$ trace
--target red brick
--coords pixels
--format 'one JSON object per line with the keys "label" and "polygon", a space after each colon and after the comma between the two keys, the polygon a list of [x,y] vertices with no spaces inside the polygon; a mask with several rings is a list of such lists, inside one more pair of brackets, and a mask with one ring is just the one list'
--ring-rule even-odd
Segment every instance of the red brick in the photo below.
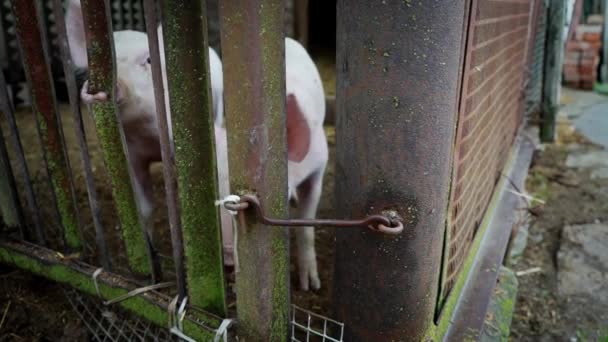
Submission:
{"label": "red brick", "polygon": [[592,45],[588,42],[573,40],[567,42],[566,47],[567,51],[581,51],[587,49]]}
{"label": "red brick", "polygon": [[600,57],[598,56],[593,56],[595,57],[586,58],[582,58],[579,63],[580,66],[589,67],[596,67],[599,65]]}
{"label": "red brick", "polygon": [[592,58],[598,56],[599,56],[599,50],[598,50],[590,48],[582,51],[580,51],[581,55],[581,58]]}
{"label": "red brick", "polygon": [[583,34],[583,41],[589,42],[592,43],[601,42],[601,33],[599,32],[588,32]]}

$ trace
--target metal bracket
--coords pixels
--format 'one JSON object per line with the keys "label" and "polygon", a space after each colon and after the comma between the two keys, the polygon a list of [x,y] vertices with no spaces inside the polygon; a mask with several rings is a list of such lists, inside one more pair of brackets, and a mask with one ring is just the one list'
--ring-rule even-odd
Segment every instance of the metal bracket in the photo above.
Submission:
{"label": "metal bracket", "polygon": [[394,211],[388,211],[381,215],[370,215],[363,219],[355,220],[321,219],[282,219],[270,218],[265,215],[259,200],[255,195],[248,194],[240,197],[240,201],[236,202],[226,201],[223,205],[228,210],[242,212],[250,208],[254,210],[256,217],[260,223],[270,226],[286,226],[290,227],[309,226],[328,226],[342,228],[349,228],[366,227],[373,231],[386,234],[393,235],[401,233],[404,227],[402,221]]}

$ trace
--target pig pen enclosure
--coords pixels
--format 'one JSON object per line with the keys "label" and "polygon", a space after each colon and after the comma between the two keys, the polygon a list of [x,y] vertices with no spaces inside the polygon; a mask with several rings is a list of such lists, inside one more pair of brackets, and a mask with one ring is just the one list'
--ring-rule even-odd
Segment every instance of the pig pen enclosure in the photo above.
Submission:
{"label": "pig pen enclosure", "polygon": [[[512,228],[518,224],[514,209],[521,205],[519,193],[530,159],[531,145],[525,138],[525,113],[533,115],[541,102],[545,1],[504,0],[336,2],[294,1],[81,1],[90,67],[85,75],[78,73],[70,56],[64,16],[66,4],[62,1],[11,0],[2,2],[0,41],[0,124],[0,207],[1,211],[0,262],[64,283],[66,297],[94,340],[279,340],[307,341],[462,340],[487,334],[487,316]],[[290,213],[287,184],[288,146],[291,135],[286,105],[284,35],[295,34],[308,48],[320,70],[328,100],[324,131],[330,151],[317,218],[334,220],[298,222]],[[113,89],[118,79],[111,32],[128,29],[147,32],[156,103],[163,161],[152,166],[153,214],[145,219],[139,214]],[[218,49],[223,64],[224,100],[231,193],[241,198],[218,205],[219,191],[207,45]],[[316,225],[315,239],[321,288],[311,291],[300,290],[297,243],[288,225]],[[239,266],[224,267],[221,227],[231,221],[226,209],[234,210]],[[86,77],[90,89],[112,94],[109,101],[80,105],[80,88]],[[173,135],[171,143],[164,112],[163,86],[168,88]],[[156,22],[163,22],[164,51],[158,42]],[[160,54],[165,54],[168,66],[162,71]]]}

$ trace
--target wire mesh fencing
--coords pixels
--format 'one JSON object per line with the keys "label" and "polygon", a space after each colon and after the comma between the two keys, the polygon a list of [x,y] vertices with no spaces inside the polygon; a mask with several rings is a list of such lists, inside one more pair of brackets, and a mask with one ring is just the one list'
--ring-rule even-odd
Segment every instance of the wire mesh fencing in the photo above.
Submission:
{"label": "wire mesh fencing", "polygon": [[342,323],[324,316],[320,315],[294,305],[292,305],[291,322],[290,320],[291,330],[291,342],[309,342],[313,341],[328,342],[342,342],[344,333],[344,323]]}
{"label": "wire mesh fencing", "polygon": [[68,287],[65,287],[64,292],[73,309],[89,332],[89,339],[93,341],[105,342],[108,341],[152,341],[156,342],[167,341],[178,341],[177,337],[172,335],[167,327],[160,327],[142,318],[115,307],[104,306],[101,300],[90,296]]}

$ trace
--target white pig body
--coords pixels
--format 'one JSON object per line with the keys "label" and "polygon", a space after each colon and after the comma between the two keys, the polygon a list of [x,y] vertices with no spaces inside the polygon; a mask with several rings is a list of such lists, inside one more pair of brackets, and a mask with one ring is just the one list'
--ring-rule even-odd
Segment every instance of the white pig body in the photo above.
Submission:
{"label": "white pig body", "polygon": [[[321,193],[322,180],[327,161],[327,143],[323,128],[325,109],[324,93],[318,71],[305,49],[293,39],[285,38],[286,71],[288,160],[288,182],[290,199],[296,200],[298,205],[294,216],[304,218],[314,218]],[[125,133],[130,163],[134,173],[134,190],[142,216],[148,219],[153,209],[150,163],[161,161],[161,156],[147,38],[146,34],[133,31],[119,31],[114,33],[115,53],[118,79],[117,86],[117,101],[120,120]],[[210,48],[209,52],[211,84],[218,170],[219,193],[222,197],[229,194],[228,157],[226,131],[223,125],[223,75],[221,62],[216,52]],[[314,245],[314,227],[296,228],[298,251],[298,262],[301,287],[306,290],[320,287]],[[66,15],[66,23],[73,62],[79,67],[87,67],[86,48],[79,0],[71,0]],[[232,265],[233,239],[231,220],[226,211],[222,210],[222,223],[225,264]],[[84,103],[107,99],[106,93],[88,94],[86,83],[80,93]],[[161,52],[161,61],[167,108],[169,103],[164,58]],[[172,133],[170,113],[167,109],[170,137],[172,142]],[[159,27],[160,46],[163,52],[162,31]]]}

